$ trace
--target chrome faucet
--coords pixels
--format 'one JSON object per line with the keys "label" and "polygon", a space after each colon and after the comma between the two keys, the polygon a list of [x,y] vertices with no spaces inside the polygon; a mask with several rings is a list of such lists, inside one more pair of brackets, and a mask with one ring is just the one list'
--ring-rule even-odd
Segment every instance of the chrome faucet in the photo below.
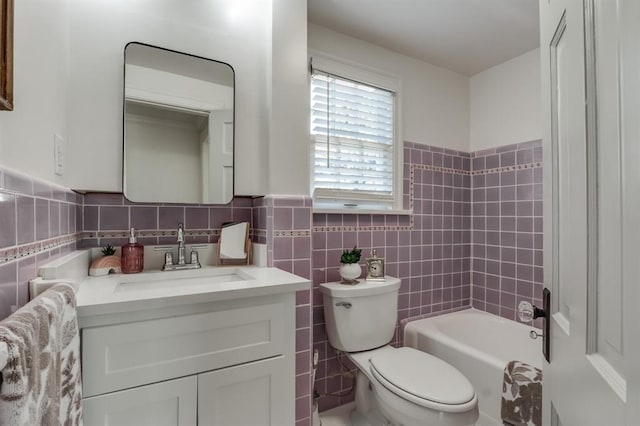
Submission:
{"label": "chrome faucet", "polygon": [[[202,268],[198,257],[198,253],[196,250],[192,250],[190,254],[190,263],[186,263],[185,256],[186,247],[185,246],[185,240],[183,223],[179,223],[177,232],[178,254],[178,262],[174,264],[173,261],[173,254],[171,251],[171,247],[158,247],[157,250],[162,250],[166,251],[162,270],[165,271],[189,269],[195,269]],[[192,249],[196,247],[193,245]]]}
{"label": "chrome faucet", "polygon": [[178,265],[185,265],[185,252],[184,237],[184,233],[183,224],[179,222],[178,227],[177,235],[178,249]]}

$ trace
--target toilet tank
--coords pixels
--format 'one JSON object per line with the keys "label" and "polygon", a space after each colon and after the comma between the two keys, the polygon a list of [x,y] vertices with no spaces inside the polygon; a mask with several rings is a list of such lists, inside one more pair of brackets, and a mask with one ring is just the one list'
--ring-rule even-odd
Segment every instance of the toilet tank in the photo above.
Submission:
{"label": "toilet tank", "polygon": [[320,284],[320,291],[323,296],[326,329],[329,341],[333,348],[347,352],[354,352],[368,350],[385,345],[392,340],[397,322],[397,308],[400,279],[387,276],[384,282],[361,280],[357,285],[346,285],[335,282]]}

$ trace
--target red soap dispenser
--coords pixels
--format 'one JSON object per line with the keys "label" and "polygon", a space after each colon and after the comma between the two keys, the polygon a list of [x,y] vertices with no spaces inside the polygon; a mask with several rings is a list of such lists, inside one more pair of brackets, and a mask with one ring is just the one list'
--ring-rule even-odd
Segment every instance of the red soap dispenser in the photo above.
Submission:
{"label": "red soap dispenser", "polygon": [[139,244],[135,235],[135,229],[131,228],[130,232],[129,243],[121,247],[121,268],[123,273],[137,273],[142,272],[144,264],[144,249],[143,245]]}

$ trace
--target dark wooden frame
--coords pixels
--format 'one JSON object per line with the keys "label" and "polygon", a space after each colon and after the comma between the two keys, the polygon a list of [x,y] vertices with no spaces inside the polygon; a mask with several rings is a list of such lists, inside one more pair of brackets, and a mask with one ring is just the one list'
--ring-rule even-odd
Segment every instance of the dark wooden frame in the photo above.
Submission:
{"label": "dark wooden frame", "polygon": [[13,110],[13,22],[14,0],[0,0],[0,110]]}

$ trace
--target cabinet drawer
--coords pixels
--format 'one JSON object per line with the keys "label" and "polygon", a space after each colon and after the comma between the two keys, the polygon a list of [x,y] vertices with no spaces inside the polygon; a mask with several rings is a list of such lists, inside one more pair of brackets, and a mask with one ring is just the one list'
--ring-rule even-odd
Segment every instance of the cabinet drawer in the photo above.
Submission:
{"label": "cabinet drawer", "polygon": [[82,338],[83,393],[86,397],[206,371],[248,362],[282,354],[284,345],[284,321],[285,309],[282,302],[199,314],[83,329]]}
{"label": "cabinet drawer", "polygon": [[83,399],[83,420],[85,425],[90,426],[192,426],[197,423],[197,379],[195,375],[189,377],[141,387],[89,398]]}

